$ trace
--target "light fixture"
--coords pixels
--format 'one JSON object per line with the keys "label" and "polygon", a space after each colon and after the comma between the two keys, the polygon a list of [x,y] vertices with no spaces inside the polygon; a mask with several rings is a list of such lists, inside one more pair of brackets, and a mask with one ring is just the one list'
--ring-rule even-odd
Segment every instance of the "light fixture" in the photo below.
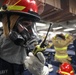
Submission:
{"label": "light fixture", "polygon": [[64,28],[62,27],[55,27],[57,28],[53,28],[53,30],[56,30]]}
{"label": "light fixture", "polygon": [[46,26],[46,24],[44,23],[36,23],[36,26]]}
{"label": "light fixture", "polygon": [[39,33],[37,34],[43,36],[43,33]]}
{"label": "light fixture", "polygon": [[72,25],[75,27],[76,27],[76,24]]}
{"label": "light fixture", "polygon": [[68,28],[66,29],[62,30],[64,31],[72,31],[76,29],[74,28]]}
{"label": "light fixture", "polygon": [[47,31],[39,31],[39,33],[47,33]]}
{"label": "light fixture", "polygon": [[3,26],[1,21],[0,23],[0,27],[2,27]]}

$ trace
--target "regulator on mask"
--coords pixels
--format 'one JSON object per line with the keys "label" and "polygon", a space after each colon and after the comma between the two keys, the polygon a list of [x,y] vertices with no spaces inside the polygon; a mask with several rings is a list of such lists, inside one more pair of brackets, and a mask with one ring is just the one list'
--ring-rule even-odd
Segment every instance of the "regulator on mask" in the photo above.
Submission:
{"label": "regulator on mask", "polygon": [[35,34],[33,34],[34,30],[33,31],[34,27],[33,29],[34,25],[34,21],[33,23],[31,20],[24,17],[19,17],[13,28],[14,29],[10,32],[9,36],[12,41],[17,45],[22,45],[27,44],[25,43],[33,38],[31,36]]}

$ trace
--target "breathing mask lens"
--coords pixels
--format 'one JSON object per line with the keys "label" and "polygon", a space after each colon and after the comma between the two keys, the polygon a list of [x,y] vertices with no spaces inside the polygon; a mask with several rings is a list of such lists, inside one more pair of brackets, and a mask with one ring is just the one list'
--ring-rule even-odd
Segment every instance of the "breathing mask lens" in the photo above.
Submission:
{"label": "breathing mask lens", "polygon": [[31,27],[33,23],[30,21],[22,21],[18,23],[18,29],[20,33],[25,30],[26,30],[27,33],[28,31],[29,35],[32,31]]}
{"label": "breathing mask lens", "polygon": [[29,21],[24,18],[23,18],[21,19],[20,19],[17,25],[18,31],[20,34],[25,40],[26,41],[30,39],[31,37],[32,28],[30,27],[33,25],[32,21]]}

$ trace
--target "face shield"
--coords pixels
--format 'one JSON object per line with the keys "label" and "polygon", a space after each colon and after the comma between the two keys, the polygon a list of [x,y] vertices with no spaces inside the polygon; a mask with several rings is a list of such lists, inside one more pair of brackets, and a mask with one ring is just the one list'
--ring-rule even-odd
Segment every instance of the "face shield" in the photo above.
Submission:
{"label": "face shield", "polygon": [[[38,37],[37,34],[36,26],[34,21],[31,20],[24,17],[20,17],[17,21],[15,27],[17,27],[17,32],[21,34],[22,35],[25,31],[29,34],[26,35],[30,36],[34,36]],[[23,37],[24,37],[24,36],[23,35]],[[30,37],[29,36],[29,38],[30,38]]]}

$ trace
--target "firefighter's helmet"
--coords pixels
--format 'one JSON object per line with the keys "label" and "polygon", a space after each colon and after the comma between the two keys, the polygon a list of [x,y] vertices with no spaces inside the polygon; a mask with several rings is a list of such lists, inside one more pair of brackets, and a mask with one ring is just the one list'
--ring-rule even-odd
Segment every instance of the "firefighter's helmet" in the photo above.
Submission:
{"label": "firefighter's helmet", "polygon": [[35,0],[5,0],[5,2],[4,2],[0,12],[0,14],[14,14],[21,15],[32,18],[32,19],[36,21],[40,20],[40,18],[38,14],[38,7]]}
{"label": "firefighter's helmet", "polygon": [[68,63],[64,63],[62,64],[61,64],[59,69],[58,72],[60,75],[74,75],[74,71],[72,65]]}

